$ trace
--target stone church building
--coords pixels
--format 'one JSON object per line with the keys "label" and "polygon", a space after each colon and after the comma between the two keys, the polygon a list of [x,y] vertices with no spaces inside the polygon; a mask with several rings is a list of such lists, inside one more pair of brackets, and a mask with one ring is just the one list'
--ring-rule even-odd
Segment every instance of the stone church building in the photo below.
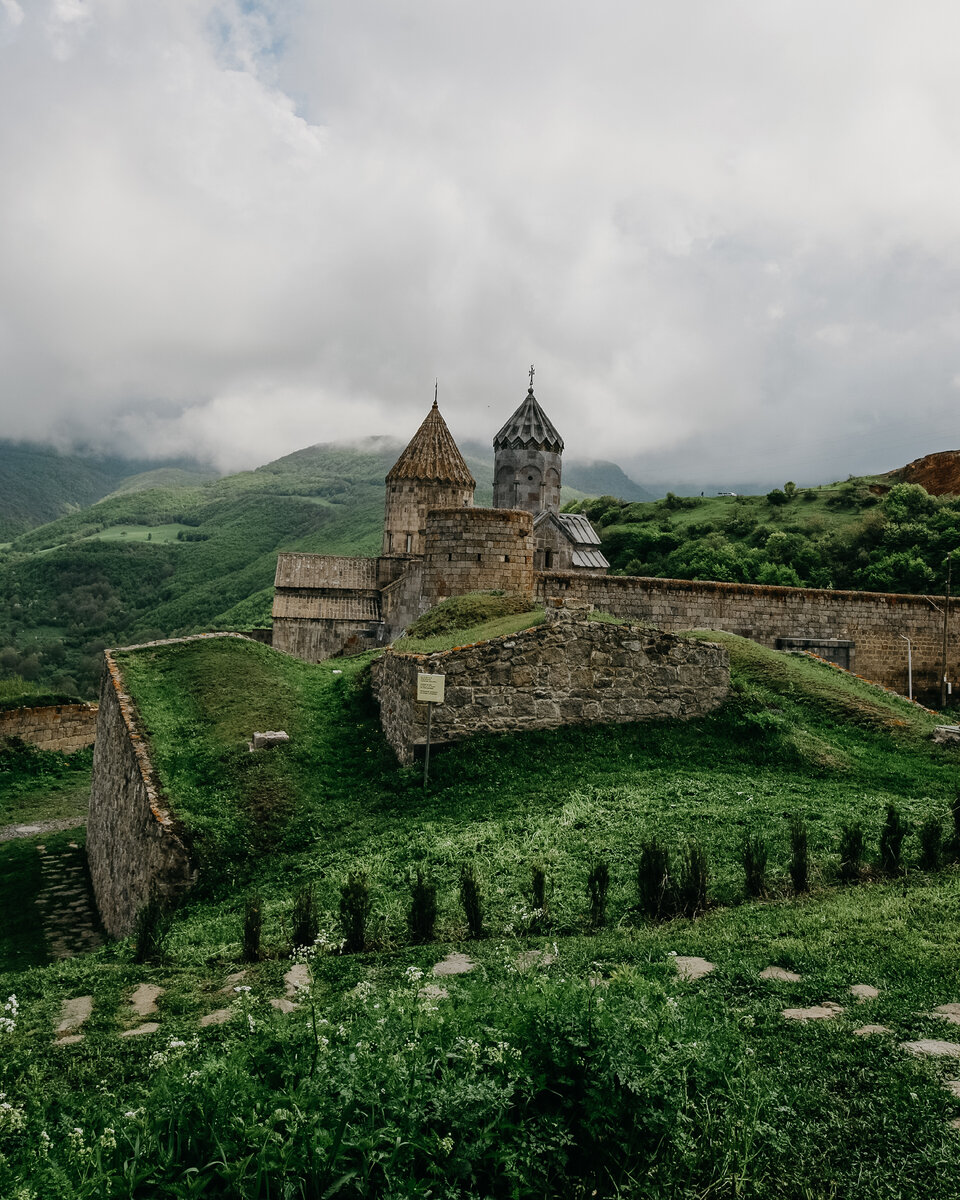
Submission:
{"label": "stone church building", "polygon": [[609,565],[600,550],[600,539],[585,516],[559,512],[563,440],[535,398],[532,379],[526,397],[495,437],[494,493],[493,508],[474,507],[475,482],[435,402],[425,419],[387,475],[382,553],[377,559],[282,552],[278,560],[273,611],[273,647],[311,662],[388,643],[421,614],[447,597],[488,589],[534,595],[536,571],[605,572]]}

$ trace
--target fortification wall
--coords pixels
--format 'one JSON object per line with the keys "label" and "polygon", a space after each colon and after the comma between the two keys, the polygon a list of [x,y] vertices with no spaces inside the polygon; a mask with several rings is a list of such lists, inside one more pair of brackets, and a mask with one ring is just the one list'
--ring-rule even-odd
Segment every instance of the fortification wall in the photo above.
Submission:
{"label": "fortification wall", "polygon": [[122,673],[110,650],[104,656],[87,829],[86,850],[95,897],[103,926],[112,937],[124,937],[133,932],[138,913],[154,894],[167,901],[174,901],[191,887],[197,876],[180,827],[164,801],[135,704],[125,690]]}
{"label": "fortification wall", "polygon": [[98,708],[96,704],[77,703],[51,706],[17,708],[0,712],[0,740],[17,737],[42,749],[70,753],[94,744],[96,733]]}
{"label": "fortification wall", "polygon": [[[812,589],[562,572],[539,572],[536,581],[536,596],[542,601],[554,596],[590,603],[597,609],[620,617],[647,622],[667,630],[706,628],[732,632],[775,648],[779,638],[851,641],[849,665],[854,672],[906,694],[907,690],[907,644],[901,635],[911,638],[913,653],[914,692],[930,699],[938,695],[943,623],[942,611],[924,596]],[[960,674],[957,636],[952,635],[948,645],[948,679],[956,680]],[[951,628],[956,629],[960,613],[952,614]]]}
{"label": "fortification wall", "polygon": [[426,544],[421,595],[424,610],[448,597],[483,590],[499,590],[531,595],[534,588],[532,515],[519,510],[483,508],[432,510],[427,517]]}
{"label": "fortification wall", "polygon": [[664,633],[571,618],[561,611],[558,619],[524,632],[429,656],[389,652],[373,665],[373,685],[379,700],[383,732],[402,763],[412,761],[415,746],[425,743],[427,706],[416,701],[416,677],[421,672],[446,675],[446,702],[433,708],[431,741],[440,744],[482,734],[553,728],[569,724],[624,723],[667,717],[686,719],[706,713],[721,703],[729,688],[729,663],[726,651],[717,645],[686,640]]}
{"label": "fortification wall", "polygon": [[376,619],[357,620],[330,618],[281,618],[274,616],[271,647],[308,662],[320,662],[339,655],[356,654],[383,644],[385,639],[384,625]]}

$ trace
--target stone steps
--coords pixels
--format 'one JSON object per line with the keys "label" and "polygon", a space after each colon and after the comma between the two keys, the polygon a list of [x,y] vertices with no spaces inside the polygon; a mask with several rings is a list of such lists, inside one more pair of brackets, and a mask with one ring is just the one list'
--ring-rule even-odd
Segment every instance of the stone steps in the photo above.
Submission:
{"label": "stone steps", "polygon": [[66,850],[56,853],[48,852],[44,845],[37,845],[41,868],[42,885],[35,902],[41,919],[50,957],[55,960],[62,960],[97,948],[104,943],[90,889],[83,853],[78,844],[70,842]]}

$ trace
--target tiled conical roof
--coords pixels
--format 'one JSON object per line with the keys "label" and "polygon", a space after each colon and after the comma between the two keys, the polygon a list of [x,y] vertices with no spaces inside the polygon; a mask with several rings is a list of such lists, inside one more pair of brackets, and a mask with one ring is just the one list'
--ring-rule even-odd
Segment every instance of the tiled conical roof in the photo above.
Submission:
{"label": "tiled conical roof", "polygon": [[563,440],[537,401],[531,385],[523,402],[496,435],[493,444],[495,451],[509,446],[538,449],[559,452],[563,450]]}
{"label": "tiled conical roof", "polygon": [[431,410],[386,477],[387,482],[405,479],[427,482],[453,483],[470,488],[475,487],[475,482],[434,400]]}

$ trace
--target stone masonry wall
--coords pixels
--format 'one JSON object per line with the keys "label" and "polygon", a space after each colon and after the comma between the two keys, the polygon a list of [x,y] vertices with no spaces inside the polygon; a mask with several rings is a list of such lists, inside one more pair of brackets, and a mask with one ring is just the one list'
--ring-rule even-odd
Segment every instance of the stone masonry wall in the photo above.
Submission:
{"label": "stone masonry wall", "polygon": [[[104,927],[112,937],[125,937],[134,930],[138,913],[153,894],[173,902],[193,885],[197,871],[191,860],[182,828],[167,805],[149,755],[149,748],[135,704],[125,689],[121,669],[111,652],[107,650],[102,678],[86,843],[87,855],[95,897]],[[184,638],[149,644],[154,646],[196,639]],[[242,637],[238,634],[212,634],[199,637]]]}
{"label": "stone masonry wall", "polygon": [[[938,696],[942,643],[943,615],[923,596],[796,588],[578,573],[540,572],[535,586],[539,600],[554,596],[592,604],[597,610],[671,630],[706,628],[732,632],[774,648],[777,638],[808,638],[851,641],[850,668],[858,674],[907,694],[907,644],[900,635],[910,636],[913,648],[914,692],[929,699]],[[948,679],[960,677],[956,631],[960,614],[951,608],[951,636],[948,646]]]}
{"label": "stone masonry wall", "polygon": [[446,703],[433,707],[431,741],[439,745],[479,734],[553,728],[569,724],[624,723],[667,717],[686,719],[708,712],[721,703],[729,688],[729,662],[726,650],[714,644],[685,640],[666,633],[573,618],[561,611],[558,619],[523,632],[428,656],[388,652],[373,665],[373,685],[379,701],[383,732],[402,763],[413,760],[415,746],[425,743],[427,706],[416,701],[417,673],[446,675]]}
{"label": "stone masonry wall", "polygon": [[0,712],[0,740],[17,737],[42,749],[70,753],[94,744],[96,732],[98,708],[95,704],[78,703],[51,706],[19,708]]}
{"label": "stone masonry wall", "polygon": [[426,533],[426,550],[423,568],[422,596],[425,610],[447,597],[483,590],[500,590],[531,595],[534,587],[532,516],[519,510],[482,508],[434,510],[428,514]]}

